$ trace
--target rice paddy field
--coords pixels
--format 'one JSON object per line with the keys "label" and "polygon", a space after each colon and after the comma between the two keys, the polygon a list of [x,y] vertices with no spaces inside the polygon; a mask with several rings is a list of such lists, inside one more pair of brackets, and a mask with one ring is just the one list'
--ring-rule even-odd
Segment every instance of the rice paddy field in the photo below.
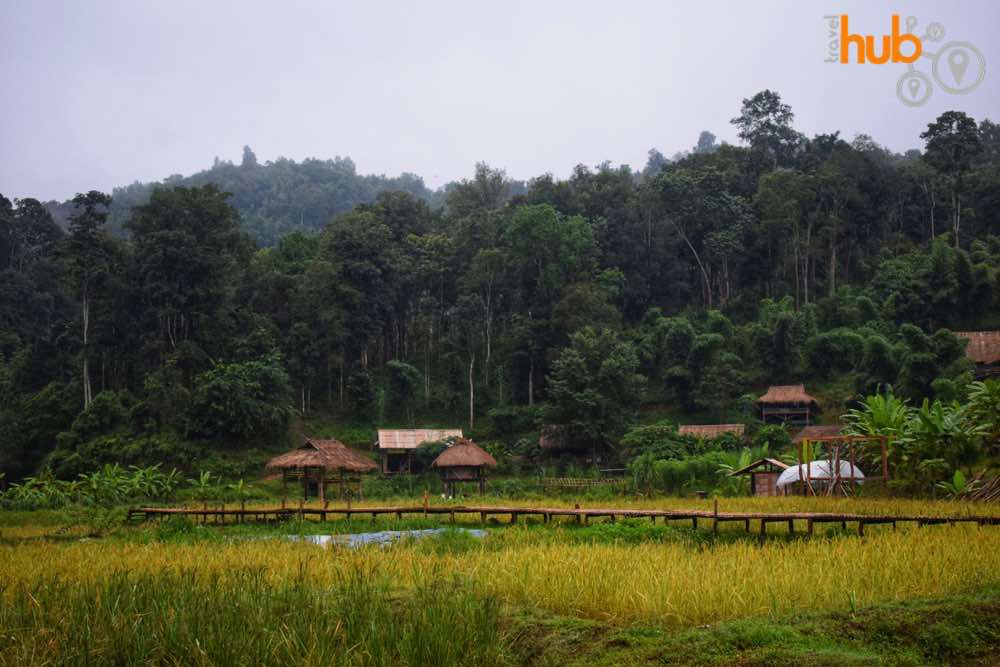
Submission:
{"label": "rice paddy field", "polygon": [[[446,517],[418,517],[205,525],[184,517],[110,529],[97,536],[58,512],[0,513],[0,664],[379,664],[948,664],[986,661],[1000,646],[1000,525],[871,526],[864,536],[825,526],[810,538],[773,525],[763,545],[740,524],[724,524],[719,533],[634,519],[578,525],[573,521],[507,523],[458,515],[454,530]],[[1000,508],[956,502],[882,499],[750,498],[721,500],[720,511],[806,511],[935,516],[1000,515]],[[355,548],[311,545],[288,536],[443,526],[449,528],[436,537]],[[613,506],[654,509],[711,509],[709,500],[618,500]],[[544,506],[598,505],[565,498],[545,499]],[[486,537],[475,537],[461,527],[485,527]]]}

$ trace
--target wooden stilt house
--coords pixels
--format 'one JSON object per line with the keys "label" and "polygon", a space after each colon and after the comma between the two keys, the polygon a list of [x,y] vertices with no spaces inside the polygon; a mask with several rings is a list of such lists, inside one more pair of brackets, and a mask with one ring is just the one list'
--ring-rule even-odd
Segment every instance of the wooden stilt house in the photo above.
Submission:
{"label": "wooden stilt house", "polygon": [[286,489],[289,481],[301,482],[304,500],[309,497],[310,490],[314,489],[320,501],[325,501],[327,497],[327,484],[336,485],[340,497],[353,486],[357,489],[357,494],[361,495],[361,473],[378,470],[376,464],[364,456],[355,452],[339,441],[331,439],[307,439],[302,446],[272,459],[266,464],[266,468],[281,471],[282,479]]}
{"label": "wooden stilt house", "polygon": [[488,468],[496,467],[497,461],[487,452],[470,440],[462,438],[455,442],[437,457],[432,464],[440,473],[445,486],[446,493],[450,496],[454,496],[456,485],[461,482],[472,482],[477,484],[480,495],[485,493]]}
{"label": "wooden stilt house", "polygon": [[767,392],[758,399],[757,403],[761,420],[766,423],[782,423],[804,425],[808,425],[812,423],[819,412],[819,405],[815,398],[808,394],[802,384],[796,385],[774,386],[768,388]]}

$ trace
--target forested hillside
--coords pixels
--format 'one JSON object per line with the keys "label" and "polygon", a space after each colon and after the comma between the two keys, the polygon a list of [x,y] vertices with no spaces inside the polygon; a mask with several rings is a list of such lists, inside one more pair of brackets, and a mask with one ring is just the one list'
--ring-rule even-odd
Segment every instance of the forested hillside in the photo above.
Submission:
{"label": "forested hillside", "polygon": [[706,132],[692,152],[669,161],[653,151],[646,169],[578,166],[566,181],[543,174],[522,187],[483,163],[470,179],[449,187],[440,208],[416,176],[391,180],[356,176],[349,161],[257,164],[249,152],[240,166],[225,163],[187,179],[79,195],[73,200],[65,233],[35,199],[0,200],[0,464],[9,481],[48,465],[57,476],[72,476],[106,462],[191,464],[208,449],[237,449],[282,443],[291,415],[331,411],[366,423],[446,421],[501,436],[551,423],[571,425],[577,436],[602,446],[618,440],[644,404],[732,419],[769,383],[801,381],[828,387],[841,410],[858,394],[888,385],[911,400],[961,398],[972,373],[961,342],[947,330],[1000,327],[1000,126],[956,112],[944,113],[917,139],[924,150],[895,155],[868,137],[802,136],[778,94],[766,91],[744,101],[733,120],[743,145],[717,145]]}

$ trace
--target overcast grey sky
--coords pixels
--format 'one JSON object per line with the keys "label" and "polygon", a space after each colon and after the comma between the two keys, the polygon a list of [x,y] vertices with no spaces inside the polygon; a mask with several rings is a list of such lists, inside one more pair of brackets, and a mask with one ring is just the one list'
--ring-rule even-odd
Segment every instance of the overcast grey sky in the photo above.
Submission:
{"label": "overcast grey sky", "polygon": [[[576,163],[593,165],[605,160],[641,168],[651,146],[668,155],[691,146],[704,128],[731,142],[737,141],[730,121],[743,99],[764,88],[776,89],[795,111],[797,128],[807,134],[839,130],[849,139],[861,131],[898,152],[921,144],[918,135],[936,115],[951,108],[1000,121],[1000,1],[972,0],[941,2],[715,2],[449,1],[419,2],[191,1],[3,0],[0,27],[0,80],[4,100],[0,122],[0,192],[10,197],[66,198],[80,192],[208,168],[215,156],[238,161],[244,144],[250,144],[260,159],[351,156],[361,173],[417,172],[432,187],[469,175],[479,159],[522,179],[548,172],[565,177]],[[986,55],[987,77],[973,93],[961,97],[936,89],[926,105],[910,109],[897,101],[895,89],[906,65],[827,64],[825,14],[849,14],[852,32],[886,35],[892,13],[920,18],[919,33],[933,20],[948,31],[943,41],[970,41]],[[930,75],[931,60],[922,59],[915,65]]]}

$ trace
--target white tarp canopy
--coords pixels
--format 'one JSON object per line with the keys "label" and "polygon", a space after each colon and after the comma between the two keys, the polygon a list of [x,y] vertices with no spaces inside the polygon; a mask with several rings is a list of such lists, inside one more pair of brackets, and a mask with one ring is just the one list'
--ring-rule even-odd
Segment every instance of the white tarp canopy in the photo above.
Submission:
{"label": "white tarp canopy", "polygon": [[[804,481],[810,476],[814,482],[823,483],[824,480],[830,480],[834,464],[828,460],[817,460],[810,463],[790,467],[783,471],[776,482],[776,487],[783,487],[797,482]],[[840,477],[846,480],[854,476],[856,482],[861,483],[864,475],[860,468],[854,466],[848,461],[840,460]]]}

